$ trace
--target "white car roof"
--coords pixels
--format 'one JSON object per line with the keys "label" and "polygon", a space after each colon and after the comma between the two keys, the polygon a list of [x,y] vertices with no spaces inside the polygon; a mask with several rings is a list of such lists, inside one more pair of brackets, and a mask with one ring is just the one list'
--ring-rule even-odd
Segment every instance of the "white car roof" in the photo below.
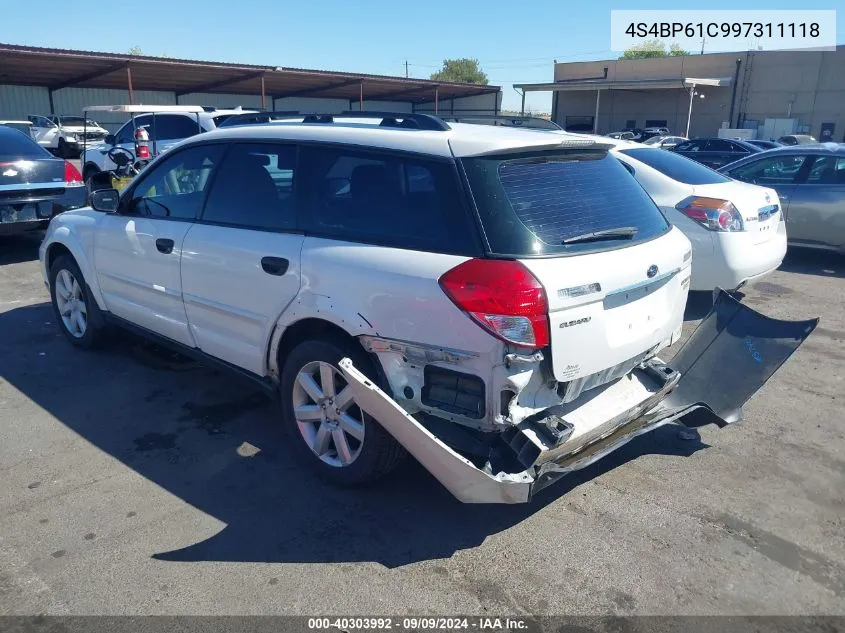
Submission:
{"label": "white car roof", "polygon": [[509,127],[455,123],[449,123],[450,130],[438,131],[391,128],[357,122],[344,123],[341,116],[336,116],[334,123],[273,122],[266,124],[226,127],[203,134],[204,139],[220,138],[267,139],[277,138],[281,140],[339,142],[373,148],[399,150],[446,157],[474,156],[524,148],[546,148],[588,146],[600,143],[604,145],[605,139],[556,131],[518,129]]}

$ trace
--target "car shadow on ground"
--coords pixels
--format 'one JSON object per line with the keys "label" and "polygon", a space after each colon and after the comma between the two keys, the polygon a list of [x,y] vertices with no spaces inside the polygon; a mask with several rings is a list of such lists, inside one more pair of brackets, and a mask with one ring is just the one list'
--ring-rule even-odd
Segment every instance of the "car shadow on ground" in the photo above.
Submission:
{"label": "car shadow on ground", "polygon": [[787,272],[845,279],[845,254],[832,252],[797,248],[788,248],[787,254],[778,270]]}
{"label": "car shadow on ground", "polygon": [[23,235],[4,236],[0,234],[0,265],[4,265],[13,264],[37,260],[39,255],[38,252],[39,246],[43,238],[43,231],[33,231]]}
{"label": "car shadow on ground", "polygon": [[251,386],[121,333],[104,352],[77,351],[58,332],[49,303],[0,312],[0,357],[15,359],[0,365],[0,376],[55,419],[145,478],[226,525],[219,533],[174,551],[149,553],[161,561],[293,562],[377,562],[391,568],[419,561],[446,558],[459,550],[476,547],[488,537],[510,527],[604,473],[645,455],[688,456],[707,446],[698,439],[680,439],[678,426],[665,426],[636,439],[608,457],[542,491],[530,504],[516,506],[460,504],[414,460],[408,459],[397,471],[374,486],[349,490],[337,489],[321,482],[297,464],[280,430],[278,406]]}

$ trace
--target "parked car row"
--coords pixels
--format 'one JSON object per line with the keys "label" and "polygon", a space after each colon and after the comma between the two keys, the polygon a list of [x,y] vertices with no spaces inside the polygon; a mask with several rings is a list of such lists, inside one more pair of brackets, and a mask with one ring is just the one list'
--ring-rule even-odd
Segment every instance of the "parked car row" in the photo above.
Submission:
{"label": "parked car row", "polygon": [[79,172],[69,161],[55,157],[36,143],[29,135],[12,126],[0,124],[0,235],[18,234],[33,230],[46,228],[52,218],[63,211],[83,207],[86,203],[86,190]]}
{"label": "parked car row", "polygon": [[[283,423],[298,459],[318,475],[340,485],[362,484],[386,475],[408,451],[462,502],[523,503],[565,474],[587,466],[645,432],[672,421],[725,425],[741,418],[741,407],[812,332],[818,320],[791,322],[769,319],[719,291],[712,312],[668,365],[659,358],[660,351],[678,341],[696,256],[685,232],[765,250],[782,235],[775,193],[726,178],[680,156],[653,147],[561,132],[448,122],[428,115],[363,112],[227,125],[186,139],[156,156],[123,191],[97,190],[90,206],[55,216],[40,249],[41,268],[60,330],[73,345],[85,349],[104,343],[107,327],[122,326],[249,379],[280,398]],[[669,222],[659,206],[676,209]]]}

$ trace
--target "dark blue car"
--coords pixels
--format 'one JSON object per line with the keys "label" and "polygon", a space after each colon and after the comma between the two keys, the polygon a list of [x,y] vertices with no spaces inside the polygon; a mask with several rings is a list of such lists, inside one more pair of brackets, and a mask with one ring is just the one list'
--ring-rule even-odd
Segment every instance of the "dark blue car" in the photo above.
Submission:
{"label": "dark blue car", "polygon": [[743,140],[710,137],[708,138],[696,138],[680,143],[670,150],[715,169],[764,150]]}

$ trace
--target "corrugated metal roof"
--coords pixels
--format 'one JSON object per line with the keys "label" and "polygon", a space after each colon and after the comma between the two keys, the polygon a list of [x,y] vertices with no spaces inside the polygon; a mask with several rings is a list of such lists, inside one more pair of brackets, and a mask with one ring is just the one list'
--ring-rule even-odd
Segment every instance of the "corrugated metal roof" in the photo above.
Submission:
{"label": "corrugated metal roof", "polygon": [[266,96],[278,98],[300,96],[359,99],[363,83],[364,99],[389,99],[422,103],[432,100],[436,89],[441,99],[446,99],[498,92],[500,87],[457,83],[370,74],[168,58],[87,51],[32,47],[0,43],[0,83],[42,86],[57,89],[71,86],[122,89],[127,89],[130,73],[133,89],[170,91],[182,94],[202,92],[261,94],[262,77]]}

